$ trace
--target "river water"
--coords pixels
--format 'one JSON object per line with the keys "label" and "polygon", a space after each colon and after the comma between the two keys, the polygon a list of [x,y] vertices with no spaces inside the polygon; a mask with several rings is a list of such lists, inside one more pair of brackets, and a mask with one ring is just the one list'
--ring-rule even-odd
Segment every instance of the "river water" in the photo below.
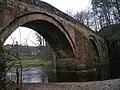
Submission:
{"label": "river water", "polygon": [[[73,82],[84,81],[84,78],[77,75],[77,73],[73,72],[58,72],[57,70],[57,72],[53,70],[49,71],[50,69],[51,68],[47,69],[43,69],[42,67],[30,67],[28,68],[23,68],[22,77],[22,82],[25,83],[41,83],[56,82]],[[13,68],[7,72],[7,78],[12,81],[16,82],[17,78],[16,74],[16,70],[17,69]]]}
{"label": "river water", "polygon": [[[23,69],[22,78],[22,82],[25,83],[48,83],[48,75],[45,74],[45,71],[44,73],[41,67],[28,67],[30,68],[25,68]],[[8,78],[13,81],[16,82],[16,78],[17,80],[16,75],[16,70],[17,69],[13,68],[7,72],[7,78]]]}

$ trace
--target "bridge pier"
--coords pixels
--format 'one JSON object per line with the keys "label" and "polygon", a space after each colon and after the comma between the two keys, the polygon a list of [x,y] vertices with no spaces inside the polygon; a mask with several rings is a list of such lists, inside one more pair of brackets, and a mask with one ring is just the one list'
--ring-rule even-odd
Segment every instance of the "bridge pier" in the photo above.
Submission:
{"label": "bridge pier", "polygon": [[67,82],[65,81],[69,82],[73,82],[86,81],[90,81],[101,80],[108,79],[109,75],[108,76],[109,72],[109,63],[105,64],[107,63],[102,63],[90,64],[92,65],[88,64],[80,63],[76,62],[78,61],[78,58],[69,58],[65,59],[57,59],[56,62],[56,71],[57,81],[60,82]]}

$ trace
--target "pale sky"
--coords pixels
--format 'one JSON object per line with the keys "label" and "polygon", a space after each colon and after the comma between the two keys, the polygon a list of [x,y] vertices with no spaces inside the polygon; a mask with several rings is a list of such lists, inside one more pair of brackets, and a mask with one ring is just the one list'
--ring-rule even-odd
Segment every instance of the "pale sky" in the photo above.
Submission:
{"label": "pale sky", "polygon": [[[71,12],[76,13],[78,11],[84,10],[88,8],[90,5],[90,0],[41,0],[47,2],[48,3],[62,11],[66,13],[68,11],[73,11]],[[10,35],[4,44],[13,44],[13,40],[11,39],[15,39],[14,42],[17,41],[18,41],[19,45],[20,43],[20,31],[21,33],[21,44],[26,44],[26,40],[28,44],[28,45],[35,46],[36,40],[37,40],[35,36],[35,31],[32,30],[27,28],[21,27],[17,28],[11,35],[11,37]]]}
{"label": "pale sky", "polygon": [[87,8],[89,5],[90,7],[90,0],[41,0],[47,2],[60,10],[64,12],[66,12],[66,10],[70,10],[69,9],[74,11],[74,12],[83,10]]}

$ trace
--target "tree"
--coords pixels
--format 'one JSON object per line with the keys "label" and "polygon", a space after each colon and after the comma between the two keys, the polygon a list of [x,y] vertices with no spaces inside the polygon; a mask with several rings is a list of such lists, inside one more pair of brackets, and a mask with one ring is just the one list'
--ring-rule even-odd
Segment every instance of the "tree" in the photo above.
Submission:
{"label": "tree", "polygon": [[0,52],[0,67],[1,65],[0,72],[0,90],[6,90],[7,89],[6,84],[7,86],[6,73],[6,72],[10,70],[18,60],[19,59],[17,59],[12,56],[5,54],[2,52]]}
{"label": "tree", "polygon": [[116,24],[120,23],[120,0],[92,0],[91,5],[92,5],[92,9],[95,14],[98,18],[100,26],[100,28],[103,28],[104,26],[108,26],[112,24]]}
{"label": "tree", "polygon": [[91,15],[92,15],[90,10],[86,10],[86,11],[77,12],[74,16],[75,19],[81,23],[87,26],[87,27],[91,27],[90,26]]}
{"label": "tree", "polygon": [[6,8],[7,0],[0,0],[0,10],[4,10]]}
{"label": "tree", "polygon": [[37,43],[38,41],[37,45],[39,46],[42,46],[43,40],[44,40],[42,36],[38,33],[35,33],[36,39],[37,37]]}

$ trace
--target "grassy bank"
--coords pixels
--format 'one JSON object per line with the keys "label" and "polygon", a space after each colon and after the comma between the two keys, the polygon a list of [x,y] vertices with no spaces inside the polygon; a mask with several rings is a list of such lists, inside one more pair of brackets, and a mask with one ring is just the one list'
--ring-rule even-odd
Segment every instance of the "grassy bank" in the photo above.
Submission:
{"label": "grassy bank", "polygon": [[37,60],[22,60],[22,63],[23,67],[32,67],[43,66],[47,66],[51,64],[51,61],[46,61],[48,60],[44,61],[46,60],[39,60],[35,59]]}
{"label": "grassy bank", "polygon": [[[39,66],[44,67],[45,67],[52,64],[52,61],[42,60],[34,59],[36,60],[22,60],[22,66],[23,68],[34,67],[41,67]],[[16,64],[12,67],[17,67],[17,64]],[[11,61],[11,63],[12,63],[12,62]]]}

